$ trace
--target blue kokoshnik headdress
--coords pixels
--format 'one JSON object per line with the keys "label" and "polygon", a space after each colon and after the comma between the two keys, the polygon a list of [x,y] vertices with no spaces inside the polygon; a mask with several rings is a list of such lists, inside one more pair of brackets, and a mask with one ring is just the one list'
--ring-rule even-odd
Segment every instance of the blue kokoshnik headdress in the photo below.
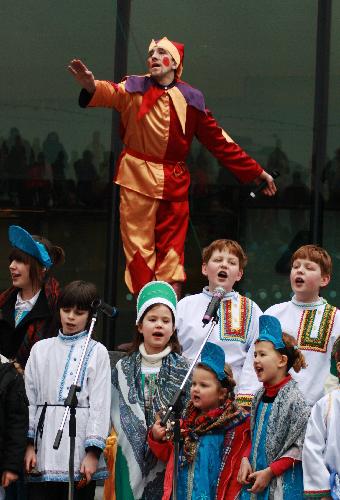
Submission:
{"label": "blue kokoshnik headdress", "polygon": [[282,330],[280,322],[276,317],[268,315],[261,315],[259,318],[259,332],[258,341],[268,341],[272,343],[277,350],[282,349],[286,347],[283,341],[282,336]]}
{"label": "blue kokoshnik headdress", "polygon": [[214,371],[219,381],[223,381],[227,377],[224,370],[225,362],[225,355],[223,349],[219,346],[211,342],[207,342],[204,347],[201,354],[201,364],[205,365]]}
{"label": "blue kokoshnik headdress", "polygon": [[33,238],[26,230],[19,226],[11,225],[8,232],[9,240],[12,246],[32,256],[38,260],[44,267],[48,268],[52,267],[53,263],[44,244],[33,239]]}

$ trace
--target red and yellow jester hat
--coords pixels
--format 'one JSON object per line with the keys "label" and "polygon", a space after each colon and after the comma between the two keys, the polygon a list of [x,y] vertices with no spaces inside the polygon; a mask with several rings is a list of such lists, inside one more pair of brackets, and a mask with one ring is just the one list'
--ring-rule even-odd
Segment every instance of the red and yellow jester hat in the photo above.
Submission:
{"label": "red and yellow jester hat", "polygon": [[184,48],[184,44],[168,40],[165,36],[161,39],[157,40],[152,40],[149,46],[149,52],[157,46],[164,49],[168,51],[173,58],[177,66],[175,72],[177,78],[180,78],[183,70]]}

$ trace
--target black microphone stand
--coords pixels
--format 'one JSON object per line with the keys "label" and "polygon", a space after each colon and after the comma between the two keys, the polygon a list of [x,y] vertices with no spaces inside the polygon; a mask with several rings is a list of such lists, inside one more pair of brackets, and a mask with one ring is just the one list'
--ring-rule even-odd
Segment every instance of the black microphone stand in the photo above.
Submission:
{"label": "black microphone stand", "polygon": [[70,387],[68,395],[64,403],[65,409],[62,421],[58,431],[57,432],[53,447],[56,451],[59,448],[65,424],[69,413],[70,413],[69,426],[70,447],[69,464],[69,481],[68,500],[73,500],[74,496],[74,459],[75,449],[76,427],[76,410],[78,403],[77,392],[80,392],[81,388],[78,384],[79,378],[83,365],[87,350],[97,318],[98,312],[96,308],[93,313],[90,325],[79,363],[77,369],[73,383]]}
{"label": "black microphone stand", "polygon": [[171,413],[175,412],[174,427],[174,434],[173,438],[174,448],[174,466],[172,488],[172,500],[177,500],[178,467],[180,436],[180,421],[181,411],[180,398],[184,390],[184,388],[201,354],[203,349],[209,338],[214,328],[218,323],[219,319],[218,312],[217,310],[212,318],[210,326],[206,336],[190,367],[179,388],[172,399],[161,421],[161,425],[165,426],[170,417]]}

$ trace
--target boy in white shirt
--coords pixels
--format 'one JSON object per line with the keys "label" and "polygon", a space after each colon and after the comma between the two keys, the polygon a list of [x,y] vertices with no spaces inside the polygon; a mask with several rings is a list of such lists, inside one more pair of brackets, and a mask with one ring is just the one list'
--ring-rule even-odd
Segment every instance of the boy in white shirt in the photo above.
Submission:
{"label": "boy in white shirt", "polygon": [[236,391],[238,402],[244,406],[250,406],[252,397],[256,390],[260,387],[253,367],[253,344],[258,335],[258,320],[262,312],[255,302],[233,290],[234,284],[241,280],[247,261],[247,257],[243,249],[236,241],[226,239],[214,240],[208,247],[203,249],[202,258],[202,274],[208,278],[208,284],[201,293],[186,297],[179,301],[177,308],[177,321],[178,337],[183,349],[183,355],[193,361],[208,331],[209,325],[203,328],[202,319],[210,302],[216,287],[223,287],[226,294],[219,307],[219,322],[214,328],[208,340],[223,348],[237,384]]}
{"label": "boy in white shirt", "polygon": [[[340,411],[340,385],[338,387],[318,401],[312,409],[307,428],[303,450],[303,466],[304,492],[306,498],[318,498],[322,500],[331,499],[340,499],[340,435],[339,431]],[[335,345],[335,355],[336,367],[338,379],[340,379],[340,336]]]}
{"label": "boy in white shirt", "polygon": [[277,317],[281,324],[283,331],[293,336],[297,341],[298,348],[303,352],[307,363],[307,368],[298,374],[292,374],[294,379],[299,383],[299,388],[311,406],[324,395],[324,385],[330,370],[331,354],[334,343],[340,332],[340,315],[337,308],[328,304],[326,300],[318,295],[321,288],[327,286],[330,280],[332,268],[331,258],[325,249],[314,245],[306,245],[299,248],[292,256],[292,266],[290,276],[291,285],[294,295],[290,301],[271,306],[265,313]]}

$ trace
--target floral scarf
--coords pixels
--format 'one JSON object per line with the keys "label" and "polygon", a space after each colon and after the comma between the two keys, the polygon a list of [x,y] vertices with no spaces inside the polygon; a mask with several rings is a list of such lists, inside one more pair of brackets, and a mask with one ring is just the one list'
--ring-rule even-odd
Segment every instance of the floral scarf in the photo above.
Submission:
{"label": "floral scarf", "polygon": [[228,400],[221,406],[211,410],[204,414],[194,407],[193,403],[190,401],[187,408],[186,417],[183,421],[181,427],[182,438],[184,439],[183,450],[184,458],[188,463],[192,463],[196,454],[200,436],[209,433],[214,433],[225,432],[236,425],[242,422],[249,414],[234,401]]}

